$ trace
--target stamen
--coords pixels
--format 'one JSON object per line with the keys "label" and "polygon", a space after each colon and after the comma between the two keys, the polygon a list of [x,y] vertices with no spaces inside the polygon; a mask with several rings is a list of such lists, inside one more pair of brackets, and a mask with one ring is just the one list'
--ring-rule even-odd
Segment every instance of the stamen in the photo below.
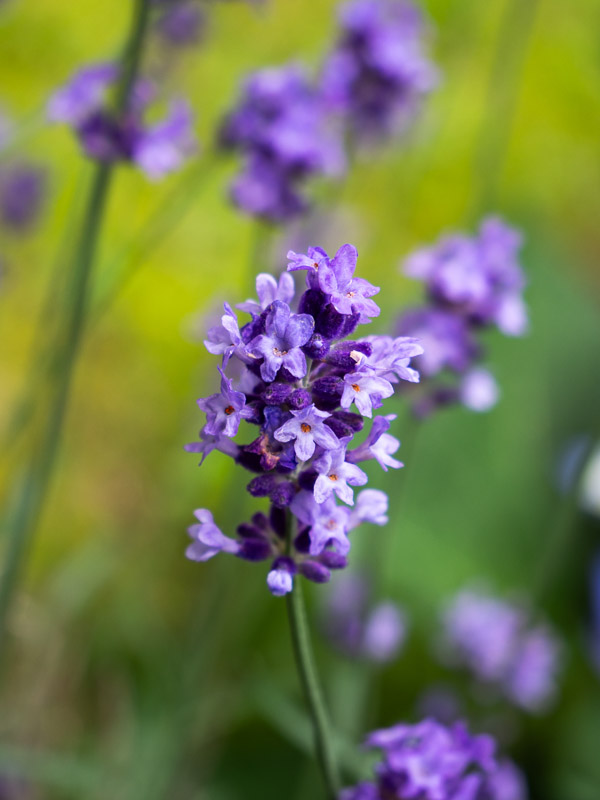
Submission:
{"label": "stamen", "polygon": [[332,473],[328,476],[331,481],[334,482],[338,480],[338,478],[337,474],[333,473]]}
{"label": "stamen", "polygon": [[273,351],[273,354],[277,357],[282,357],[286,355],[287,355],[288,351],[284,351],[277,349],[279,348],[274,347],[272,351]]}
{"label": "stamen", "polygon": [[235,409],[233,406],[229,405],[224,409],[224,413],[229,416],[230,415],[233,413],[234,413]]}
{"label": "stamen", "polygon": [[355,383],[351,385],[353,389],[356,393],[360,392],[361,390],[359,385]]}
{"label": "stamen", "polygon": [[300,426],[303,433],[308,433],[310,432],[312,428],[311,427],[308,423],[301,423],[301,426]]}

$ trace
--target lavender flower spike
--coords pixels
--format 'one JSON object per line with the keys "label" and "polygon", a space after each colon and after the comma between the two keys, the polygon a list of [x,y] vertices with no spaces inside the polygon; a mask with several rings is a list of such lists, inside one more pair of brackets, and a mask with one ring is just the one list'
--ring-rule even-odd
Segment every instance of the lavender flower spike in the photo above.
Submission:
{"label": "lavender flower spike", "polygon": [[[204,457],[213,450],[220,450],[253,474],[246,488],[253,497],[269,499],[269,516],[259,513],[237,528],[237,557],[250,561],[272,560],[266,583],[274,596],[288,594],[300,576],[318,584],[329,581],[333,570],[345,569],[350,548],[349,532],[363,523],[387,524],[388,497],[376,488],[360,492],[355,505],[353,487],[367,484],[367,476],[356,462],[375,458],[384,470],[401,466],[394,456],[400,442],[388,433],[393,415],[376,416],[363,444],[348,451],[348,447],[365,425],[362,415],[348,410],[353,401],[364,416],[371,417],[393,391],[411,357],[421,349],[415,341],[387,336],[348,340],[363,316],[353,303],[349,314],[341,313],[333,305],[334,294],[349,275],[352,282],[357,251],[350,245],[341,247],[333,260],[319,247],[310,248],[306,256],[289,252],[290,270],[307,269],[307,290],[296,300],[292,276],[285,273],[278,280],[263,272],[256,280],[258,301],[249,300],[240,307],[252,318],[241,326],[228,303],[219,325],[211,328],[205,344],[209,352],[221,357],[221,391],[198,402],[208,416],[198,441],[185,448]],[[259,429],[239,444],[231,439],[252,426]],[[224,370],[229,363],[236,366],[235,386]]]}
{"label": "lavender flower spike", "polygon": [[319,474],[314,487],[314,495],[317,503],[322,503],[334,493],[344,502],[350,505],[354,505],[353,492],[351,486],[360,486],[366,484],[368,479],[366,475],[361,469],[345,460],[346,452],[346,444],[344,440],[336,449],[326,452],[313,464]]}
{"label": "lavender flower spike", "polygon": [[331,416],[328,412],[321,411],[313,404],[299,411],[292,411],[293,418],[285,423],[275,431],[275,438],[281,442],[295,441],[294,447],[297,458],[301,461],[307,461],[314,455],[317,444],[327,450],[333,450],[340,446],[339,440],[330,428],[325,424],[324,420]]}
{"label": "lavender flower spike", "polygon": [[291,314],[289,306],[284,302],[276,300],[267,316],[265,323],[265,333],[254,338],[248,345],[248,350],[251,355],[265,358],[261,367],[261,376],[264,381],[272,382],[283,365],[295,378],[302,378],[306,373],[307,366],[305,356],[300,347],[308,342],[314,329],[314,320],[309,314]]}

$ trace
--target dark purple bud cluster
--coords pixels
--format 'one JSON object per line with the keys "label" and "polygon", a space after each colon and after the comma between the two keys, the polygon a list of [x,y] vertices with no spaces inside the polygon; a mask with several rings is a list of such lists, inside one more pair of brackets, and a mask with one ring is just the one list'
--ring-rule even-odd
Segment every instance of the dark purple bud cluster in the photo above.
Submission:
{"label": "dark purple bud cluster", "polygon": [[[297,572],[318,583],[329,580],[331,570],[345,567],[350,544],[347,533],[363,521],[386,524],[387,496],[378,490],[363,490],[355,503],[353,487],[367,484],[367,475],[356,464],[374,458],[385,468],[403,466],[393,456],[400,443],[387,432],[394,415],[377,416],[364,443],[351,449],[352,440],[401,380],[418,381],[418,375],[409,365],[410,359],[424,351],[414,338],[378,336],[345,338],[380,313],[372,298],[380,289],[354,275],[358,253],[352,245],[343,245],[331,259],[321,248],[310,248],[305,256],[290,251],[288,271],[278,280],[267,274],[257,276],[257,298],[238,306],[252,317],[241,329],[233,309],[225,303],[221,324],[209,330],[205,344],[209,352],[222,356],[220,393],[197,401],[207,418],[198,442],[187,446],[187,450],[205,455],[217,448],[254,474],[247,487],[251,496],[270,499],[269,516],[260,514],[238,528],[236,540],[223,535],[206,509],[195,512],[200,522],[189,529],[193,542],[188,549],[188,558],[204,561],[223,549],[247,560],[273,559],[267,582],[274,595],[290,592]],[[243,421],[259,428],[248,443],[240,446],[232,441]],[[291,272],[306,270],[306,288],[294,309],[295,284]],[[237,385],[225,373],[236,365]]]}

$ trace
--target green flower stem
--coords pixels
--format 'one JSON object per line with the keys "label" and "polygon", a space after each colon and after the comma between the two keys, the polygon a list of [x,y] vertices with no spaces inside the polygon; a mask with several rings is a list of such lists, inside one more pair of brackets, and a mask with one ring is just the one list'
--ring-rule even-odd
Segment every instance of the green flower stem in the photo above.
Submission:
{"label": "green flower stem", "polygon": [[[340,787],[339,775],[333,743],[333,738],[316,668],[309,634],[308,625],[300,578],[296,577],[292,592],[286,596],[287,610],[295,660],[300,681],[312,722],[315,752],[324,782],[329,800],[336,800]],[[288,511],[288,524],[291,529],[291,517]],[[288,533],[288,542],[291,542],[291,530]]]}
{"label": "green flower stem", "polygon": [[[57,342],[58,350],[54,373],[55,389],[48,403],[48,408],[39,437],[35,444],[30,465],[17,489],[14,510],[8,522],[5,562],[0,584],[0,657],[3,653],[7,618],[28,547],[41,514],[58,452],[62,429],[67,409],[74,370],[84,330],[90,290],[91,274],[107,203],[113,170],[110,163],[98,163],[95,169],[79,242],[73,264],[72,285],[68,288],[69,303],[63,332]],[[150,10],[150,0],[138,0],[127,45],[122,60],[122,76],[117,92],[115,106],[117,117],[124,113],[138,72]]]}

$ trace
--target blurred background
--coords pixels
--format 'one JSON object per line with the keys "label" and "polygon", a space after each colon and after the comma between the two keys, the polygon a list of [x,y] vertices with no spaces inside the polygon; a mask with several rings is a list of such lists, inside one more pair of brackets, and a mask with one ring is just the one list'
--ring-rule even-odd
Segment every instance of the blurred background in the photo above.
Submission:
{"label": "blurred background", "polygon": [[[392,550],[376,595],[401,605],[410,621],[406,643],[396,658],[379,667],[346,658],[321,633],[327,587],[309,587],[316,653],[345,750],[375,726],[416,719],[432,686],[454,699],[477,730],[493,730],[526,774],[533,800],[594,800],[600,796],[600,678],[590,654],[594,631],[590,565],[600,546],[598,493],[583,511],[571,492],[558,492],[555,475],[572,438],[599,436],[600,164],[600,8],[595,1],[429,0],[423,4],[432,24],[431,53],[442,79],[407,136],[354,165],[333,207],[325,186],[319,190],[326,215],[315,242],[331,251],[348,240],[360,249],[359,273],[383,288],[378,333],[390,326],[401,308],[419,300],[422,287],[400,275],[398,264],[411,250],[451,229],[473,231],[482,215],[497,211],[523,232],[531,330],[522,340],[488,336],[489,358],[501,387],[501,402],[486,415],[452,407],[429,418],[414,438],[408,411],[398,402],[396,436],[406,440],[405,470],[377,475],[376,486],[391,493],[388,529],[366,528],[355,533],[353,563],[368,562],[383,535]],[[214,135],[246,72],[295,59],[316,66],[331,43],[336,24],[335,2],[306,5],[265,0],[263,4],[209,3],[202,40],[175,57],[164,80],[173,92],[187,95],[195,110],[201,151],[183,172],[155,185],[131,168],[118,170],[95,271],[90,318],[52,487],[10,621],[10,647],[0,685],[0,798],[222,799],[315,797],[316,774],[294,673],[283,604],[265,590],[263,567],[223,557],[198,565],[183,558],[194,507],[209,506],[226,533],[258,507],[243,489],[249,477],[216,452],[201,469],[182,445],[195,439],[201,420],[195,398],[215,391],[215,359],[202,347],[202,333],[226,299],[232,305],[253,295],[256,271],[283,269],[290,234],[268,235],[230,205],[226,190],[237,159],[214,155]],[[91,169],[68,128],[46,124],[43,108],[50,93],[81,65],[113,57],[121,47],[131,11],[129,2],[0,2],[1,106],[20,134],[4,158],[25,160],[43,168],[45,200],[38,222],[26,236],[2,229],[0,301],[0,421],[2,425],[2,502],[7,502],[32,428],[43,419],[45,399],[36,379],[45,337],[62,305],[65,255],[76,235]],[[526,596],[549,560],[553,564],[542,605],[566,646],[556,703],[546,714],[530,715],[477,696],[466,673],[440,664],[435,651],[440,609],[449,596],[469,583],[483,582],[498,594]],[[33,398],[24,417],[14,417],[23,397]],[[157,44],[146,53],[150,63],[163,57]]]}

